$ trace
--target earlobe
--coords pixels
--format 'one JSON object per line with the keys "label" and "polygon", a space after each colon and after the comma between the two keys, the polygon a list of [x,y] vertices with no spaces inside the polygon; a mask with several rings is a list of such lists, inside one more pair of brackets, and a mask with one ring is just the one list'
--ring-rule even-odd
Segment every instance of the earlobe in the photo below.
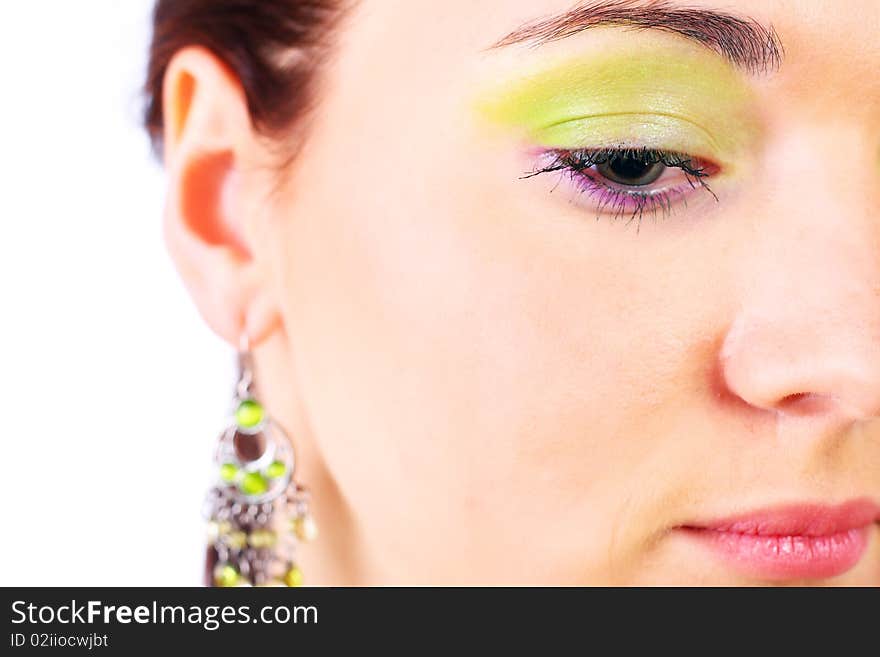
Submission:
{"label": "earlobe", "polygon": [[220,61],[205,49],[194,47],[179,51],[169,65],[163,85],[165,126],[164,156],[170,182],[164,224],[165,239],[173,260],[201,314],[212,329],[233,345],[237,345],[242,332],[247,330],[253,344],[277,322],[272,301],[265,297],[269,291],[260,279],[260,270],[246,236],[248,195],[255,193],[256,181],[248,180],[243,172],[254,169],[248,165],[260,147],[251,124],[244,92],[236,79]]}

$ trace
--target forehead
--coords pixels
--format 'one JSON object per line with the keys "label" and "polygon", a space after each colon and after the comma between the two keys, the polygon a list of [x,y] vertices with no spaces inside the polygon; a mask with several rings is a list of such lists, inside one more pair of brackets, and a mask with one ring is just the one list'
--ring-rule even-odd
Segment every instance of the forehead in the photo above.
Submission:
{"label": "forehead", "polygon": [[468,42],[474,48],[487,47],[525,25],[555,17],[560,17],[579,9],[618,7],[622,11],[652,6],[674,10],[699,9],[722,12],[772,26],[777,30],[788,48],[788,44],[824,42],[838,42],[841,51],[876,59],[880,54],[880,40],[876,37],[880,29],[880,2],[875,0],[801,0],[653,0],[445,0],[441,3],[431,0],[363,0],[370,8],[369,13],[383,16],[388,25],[395,25],[411,34],[430,35],[432,40],[445,36],[449,42]]}
{"label": "forehead", "polygon": [[[511,34],[544,21],[562,20],[573,11],[611,6],[623,11],[653,6],[674,11],[690,9],[720,12],[773,29],[780,39],[783,53],[781,67],[773,76],[773,90],[828,112],[828,102],[840,109],[841,99],[856,93],[860,107],[847,110],[879,117],[876,106],[880,101],[880,0],[869,0],[747,0],[654,0],[646,3],[639,0],[588,0],[445,0],[439,3],[434,0],[361,0],[361,44],[385,61],[380,67],[406,77],[442,74],[443,79],[463,83],[476,59],[487,65],[480,73],[500,78],[543,66],[550,58],[585,52],[608,36],[597,34],[606,29],[568,30],[566,37],[539,45],[526,42],[495,48],[491,47]],[[626,27],[619,29],[619,39],[626,39]],[[817,86],[816,80],[832,81]]]}

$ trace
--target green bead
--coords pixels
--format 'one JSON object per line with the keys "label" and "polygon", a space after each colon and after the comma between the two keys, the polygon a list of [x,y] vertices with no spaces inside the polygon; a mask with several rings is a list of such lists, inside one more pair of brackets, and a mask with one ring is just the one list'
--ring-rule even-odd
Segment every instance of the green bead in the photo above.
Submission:
{"label": "green bead", "polygon": [[277,479],[283,476],[286,472],[286,467],[284,463],[276,460],[267,466],[265,473],[268,477],[273,479]]}
{"label": "green bead", "polygon": [[260,472],[247,472],[242,478],[239,484],[240,491],[247,495],[255,496],[264,494],[268,489],[268,483],[265,477]]}
{"label": "green bead", "polygon": [[227,563],[216,567],[214,574],[214,580],[216,585],[220,587],[233,587],[237,585],[239,580],[239,574],[235,568]]}
{"label": "green bead", "polygon": [[292,566],[287,572],[284,577],[284,583],[289,587],[297,587],[303,585],[303,573],[298,567]]}
{"label": "green bead", "polygon": [[234,480],[238,472],[238,468],[235,464],[229,463],[224,463],[220,468],[220,476],[223,481],[230,483]]}
{"label": "green bead", "polygon": [[240,427],[246,429],[252,429],[260,425],[264,418],[264,411],[261,405],[253,399],[249,399],[241,402],[235,413],[236,424]]}

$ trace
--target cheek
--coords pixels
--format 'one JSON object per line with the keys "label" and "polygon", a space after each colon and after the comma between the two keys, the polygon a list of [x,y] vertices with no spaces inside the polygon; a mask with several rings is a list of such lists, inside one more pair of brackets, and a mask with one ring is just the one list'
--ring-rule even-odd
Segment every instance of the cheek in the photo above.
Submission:
{"label": "cheek", "polygon": [[643,283],[651,274],[634,259],[616,231],[587,224],[575,227],[582,246],[563,248],[558,235],[531,231],[540,221],[485,202],[463,190],[453,198],[428,197],[416,187],[401,183],[394,203],[373,196],[383,185],[367,182],[284,225],[286,319],[309,419],[330,469],[373,537],[413,558],[427,531],[444,549],[464,550],[485,576],[487,563],[498,564],[499,547],[518,545],[525,525],[540,525],[582,560],[588,547],[599,553],[607,547],[594,537],[608,534],[621,499],[664,443],[656,428],[684,362],[691,322],[659,326],[662,317],[694,318],[693,308],[676,307],[675,296]]}

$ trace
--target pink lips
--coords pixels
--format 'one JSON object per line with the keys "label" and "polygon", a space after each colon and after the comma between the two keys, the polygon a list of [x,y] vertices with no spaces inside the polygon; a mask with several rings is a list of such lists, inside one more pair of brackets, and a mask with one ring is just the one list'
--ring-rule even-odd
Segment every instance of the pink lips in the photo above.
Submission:
{"label": "pink lips", "polygon": [[682,527],[684,531],[706,544],[738,571],[747,576],[773,580],[826,578],[841,575],[855,566],[861,559],[868,545],[870,528],[880,517],[880,507],[869,500],[861,499],[834,506],[808,505],[792,505],[745,514],[699,526],[693,525]]}

